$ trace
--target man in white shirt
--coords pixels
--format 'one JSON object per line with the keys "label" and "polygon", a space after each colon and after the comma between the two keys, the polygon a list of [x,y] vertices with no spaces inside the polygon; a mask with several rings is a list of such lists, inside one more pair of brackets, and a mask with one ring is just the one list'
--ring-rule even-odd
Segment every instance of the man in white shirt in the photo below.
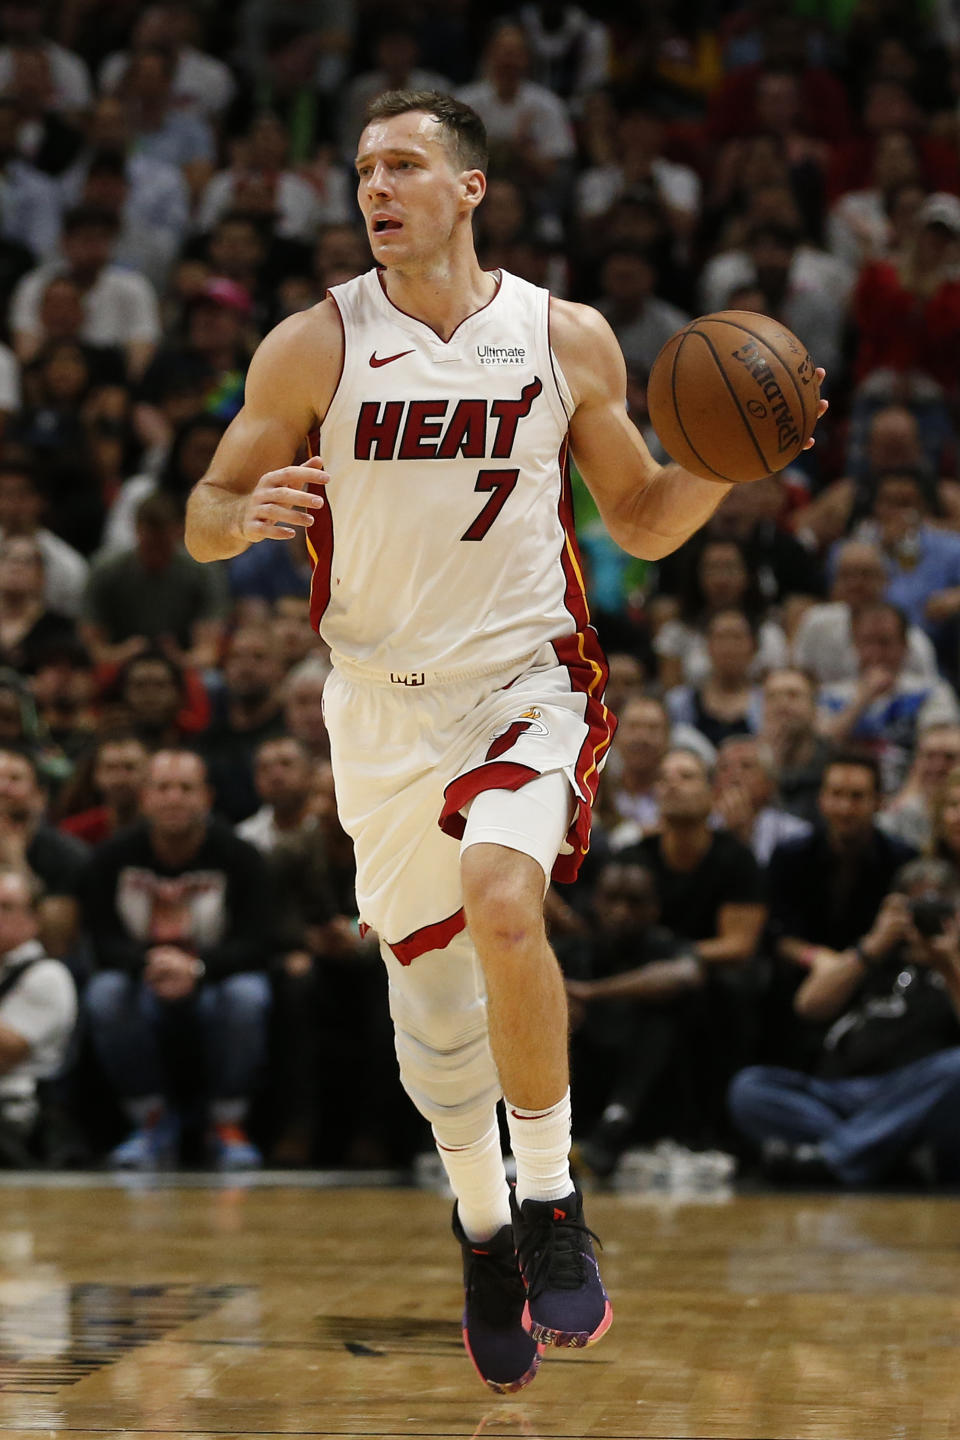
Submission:
{"label": "man in white shirt", "polygon": [[93,93],[88,67],[80,56],[44,36],[47,8],[43,0],[5,0],[0,11],[0,25],[6,43],[0,49],[0,92],[8,91],[13,71],[14,47],[23,44],[40,46],[48,55],[53,85],[51,108],[68,113],[84,111],[90,106]]}
{"label": "man in white shirt", "polygon": [[109,263],[118,232],[118,220],[108,213],[78,206],[65,217],[62,241],[62,258],[50,261],[22,277],[11,299],[9,320],[16,353],[24,364],[36,356],[45,339],[41,318],[41,307],[45,288],[51,279],[65,273],[75,279],[81,291],[84,316],[81,338],[91,345],[118,347],[124,351],[130,378],[139,379],[153,354],[161,333],[156,291],[144,276]]}
{"label": "man in white shirt", "polygon": [[38,938],[35,882],[28,872],[4,864],[0,869],[0,1147],[10,1158],[27,1145],[40,1113],[37,1082],[54,1076],[62,1067],[76,1020],[77,1002],[75,986],[69,970],[60,960],[48,958]]}
{"label": "man in white shirt", "polygon": [[239,837],[253,844],[264,854],[269,854],[284,837],[297,835],[315,823],[310,804],[314,787],[313,763],[305,745],[291,735],[265,739],[257,748],[254,759],[254,784],[262,805],[255,813],[236,825],[235,830]]}
{"label": "man in white shirt", "polygon": [[0,541],[13,537],[24,537],[33,540],[42,552],[44,563],[44,602],[48,609],[72,619],[78,618],[89,571],[88,561],[64,540],[39,523],[46,503],[29,460],[20,461],[10,454],[0,464]]}
{"label": "man in white shirt", "polygon": [[231,71],[225,63],[190,43],[195,27],[195,17],[187,5],[175,3],[149,5],[140,15],[132,33],[130,50],[110,54],[102,65],[98,77],[100,94],[114,94],[120,88],[128,67],[132,50],[155,46],[168,50],[174,59],[172,94],[177,104],[214,119],[224,111],[235,93],[236,86]]}

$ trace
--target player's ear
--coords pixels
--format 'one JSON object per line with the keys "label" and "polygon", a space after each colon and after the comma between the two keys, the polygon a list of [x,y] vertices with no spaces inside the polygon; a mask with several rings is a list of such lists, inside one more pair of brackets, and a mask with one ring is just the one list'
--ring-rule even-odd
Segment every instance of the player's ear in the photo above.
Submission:
{"label": "player's ear", "polygon": [[484,173],[479,170],[470,170],[462,172],[461,181],[464,199],[471,208],[478,206],[484,197],[487,183]]}

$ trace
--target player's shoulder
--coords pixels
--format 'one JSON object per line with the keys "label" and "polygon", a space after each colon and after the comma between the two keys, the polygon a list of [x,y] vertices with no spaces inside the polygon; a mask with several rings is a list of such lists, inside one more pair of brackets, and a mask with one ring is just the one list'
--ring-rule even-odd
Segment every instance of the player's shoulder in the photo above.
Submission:
{"label": "player's shoulder", "polygon": [[268,332],[258,347],[250,367],[254,382],[269,375],[298,384],[308,377],[323,377],[328,371],[334,375],[339,374],[343,353],[343,330],[338,309],[333,300],[326,298],[314,306],[286,317]]}
{"label": "player's shoulder", "polygon": [[550,337],[551,347],[578,403],[585,398],[598,398],[625,390],[625,366],[618,342],[608,322],[602,314],[592,306],[550,296]]}

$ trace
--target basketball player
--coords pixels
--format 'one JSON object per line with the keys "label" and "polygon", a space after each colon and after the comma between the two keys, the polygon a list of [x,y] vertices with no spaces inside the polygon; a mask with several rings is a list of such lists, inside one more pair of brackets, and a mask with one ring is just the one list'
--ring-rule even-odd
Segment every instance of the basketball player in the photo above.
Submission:
{"label": "basketball player", "polygon": [[[569,1167],[570,1121],[565,993],[542,923],[548,879],[572,880],[588,845],[591,803],[615,723],[602,702],[607,667],[589,622],[574,535],[566,463],[568,444],[614,539],[633,554],[655,559],[673,550],[708,518],[727,489],[655,463],[625,410],[625,363],[607,323],[593,309],[556,300],[513,275],[480,270],[470,222],[485,193],[486,138],[478,115],[447,95],[390,91],[373,104],[358,147],[358,198],[378,268],[337,287],[314,309],[287,318],[265,338],[250,364],[244,404],[188,502],[186,542],[203,562],[237,555],[253,542],[306,530],[314,562],[311,616],[333,652],[324,698],[341,822],[355,841],[359,914],[381,939],[403,1084],[431,1126],[456,1199],[453,1224],[465,1257],[464,1343],[483,1379],[496,1391],[518,1390],[534,1377],[544,1345],[585,1346],[604,1335],[612,1316]],[[502,1096],[516,1165],[516,1190],[505,1183],[496,1110]],[[304,436],[319,429],[323,456],[293,464]]]}

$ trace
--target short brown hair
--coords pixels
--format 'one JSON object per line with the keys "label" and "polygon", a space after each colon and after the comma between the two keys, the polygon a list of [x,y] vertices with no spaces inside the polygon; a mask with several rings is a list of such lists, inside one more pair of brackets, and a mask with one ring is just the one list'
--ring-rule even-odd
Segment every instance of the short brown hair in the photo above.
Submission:
{"label": "short brown hair", "polygon": [[365,124],[413,112],[424,112],[436,121],[444,132],[444,137],[454,159],[462,169],[475,169],[486,173],[488,162],[488,151],[486,130],[482,119],[471,107],[443,92],[423,90],[391,90],[383,93],[372,101],[366,111]]}

